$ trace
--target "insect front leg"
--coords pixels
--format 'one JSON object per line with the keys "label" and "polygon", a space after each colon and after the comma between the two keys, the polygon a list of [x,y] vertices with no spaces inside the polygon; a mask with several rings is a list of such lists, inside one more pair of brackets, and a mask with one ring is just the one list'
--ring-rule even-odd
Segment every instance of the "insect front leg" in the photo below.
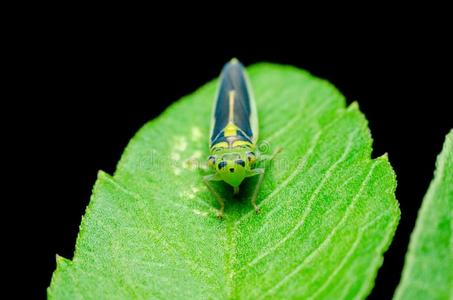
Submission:
{"label": "insect front leg", "polygon": [[[261,186],[264,177],[265,169],[263,168],[257,168],[252,170],[252,172],[249,176],[249,177],[257,175],[259,175],[259,178],[257,183],[256,184],[254,192],[252,196],[251,202],[257,214],[258,213],[260,212],[260,208],[256,203],[257,196]],[[270,161],[274,159],[277,154],[281,152],[283,148],[282,147],[278,147],[273,153],[272,155],[264,155],[259,158],[262,160],[266,160]]]}
{"label": "insect front leg", "polygon": [[217,217],[220,219],[222,218],[224,210],[224,201],[221,196],[217,193],[213,187],[211,186],[210,181],[218,181],[216,174],[212,174],[203,177],[203,181],[211,193],[216,199],[220,206],[220,208],[217,213]]}
{"label": "insect front leg", "polygon": [[258,212],[259,214],[260,210],[259,206],[257,206],[256,201],[257,196],[264,177],[265,169],[263,168],[257,168],[252,170],[253,173],[250,176],[249,174],[250,178],[252,176],[259,175],[259,177],[258,181],[255,186],[255,189],[252,196],[251,202],[257,214]]}

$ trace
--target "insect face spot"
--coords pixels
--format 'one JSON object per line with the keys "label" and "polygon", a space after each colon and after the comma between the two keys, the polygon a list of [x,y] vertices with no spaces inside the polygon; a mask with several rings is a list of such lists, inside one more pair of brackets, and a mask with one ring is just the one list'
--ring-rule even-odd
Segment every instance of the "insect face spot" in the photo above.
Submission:
{"label": "insect face spot", "polygon": [[215,157],[213,156],[209,156],[208,160],[208,164],[211,168],[212,167],[215,165],[216,161]]}
{"label": "insect face spot", "polygon": [[247,158],[250,163],[254,163],[256,160],[256,156],[254,152],[247,152]]}
{"label": "insect face spot", "polygon": [[236,160],[235,163],[242,166],[243,167],[245,167],[245,161],[241,159],[242,160]]}
{"label": "insect face spot", "polygon": [[227,165],[227,162],[223,161],[221,161],[218,165],[218,169],[220,170],[221,169]]}

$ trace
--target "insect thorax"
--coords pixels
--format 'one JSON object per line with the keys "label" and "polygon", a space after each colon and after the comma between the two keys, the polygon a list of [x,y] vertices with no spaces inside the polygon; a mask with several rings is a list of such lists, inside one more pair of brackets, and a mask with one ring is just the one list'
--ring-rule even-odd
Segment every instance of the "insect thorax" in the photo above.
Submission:
{"label": "insect thorax", "polygon": [[243,161],[247,165],[246,168],[249,169],[256,160],[254,149],[255,148],[253,144],[247,142],[243,143],[239,143],[235,146],[229,147],[227,143],[222,142],[211,147],[211,154],[208,160],[210,166],[215,167],[220,161],[231,162]]}

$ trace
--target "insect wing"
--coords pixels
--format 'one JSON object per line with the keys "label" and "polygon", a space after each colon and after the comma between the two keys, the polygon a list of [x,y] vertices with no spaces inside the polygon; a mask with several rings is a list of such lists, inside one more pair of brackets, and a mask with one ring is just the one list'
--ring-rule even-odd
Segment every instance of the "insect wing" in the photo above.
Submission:
{"label": "insect wing", "polygon": [[216,143],[222,135],[224,130],[230,122],[238,128],[240,133],[244,135],[254,144],[258,137],[258,122],[256,110],[256,106],[247,75],[244,67],[238,60],[234,59],[225,65],[220,75],[219,84],[215,100],[212,119],[211,123],[210,146]]}

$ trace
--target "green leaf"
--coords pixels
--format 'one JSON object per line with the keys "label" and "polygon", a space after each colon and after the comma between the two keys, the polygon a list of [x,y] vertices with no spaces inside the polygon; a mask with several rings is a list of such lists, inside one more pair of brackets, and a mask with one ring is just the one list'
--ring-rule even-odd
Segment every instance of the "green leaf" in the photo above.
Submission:
{"label": "green leaf", "polygon": [[205,171],[194,168],[193,160],[204,160],[208,155],[208,131],[216,85],[214,81],[174,104],[159,117],[145,125],[131,141],[124,153],[113,177],[101,172],[95,185],[92,198],[82,222],[73,260],[59,258],[48,293],[49,298],[125,299],[132,298],[243,299],[270,298],[363,299],[370,291],[384,252],[391,241],[399,219],[399,208],[394,196],[396,182],[394,173],[385,155],[371,160],[371,139],[366,120],[354,103],[346,109],[344,97],[330,84],[294,67],[258,63],[248,69],[257,102],[260,125],[260,151],[282,146],[283,150],[268,168],[257,200],[263,211],[257,216],[249,202],[255,178],[244,183],[239,199],[232,199],[232,190],[219,183],[216,187],[227,199],[224,220],[215,218],[217,203],[201,181]]}
{"label": "green leaf", "polygon": [[393,299],[453,299],[453,174],[453,129],[447,136],[441,153],[437,158],[435,175],[421,206],[414,231],[412,234],[401,281]]}

